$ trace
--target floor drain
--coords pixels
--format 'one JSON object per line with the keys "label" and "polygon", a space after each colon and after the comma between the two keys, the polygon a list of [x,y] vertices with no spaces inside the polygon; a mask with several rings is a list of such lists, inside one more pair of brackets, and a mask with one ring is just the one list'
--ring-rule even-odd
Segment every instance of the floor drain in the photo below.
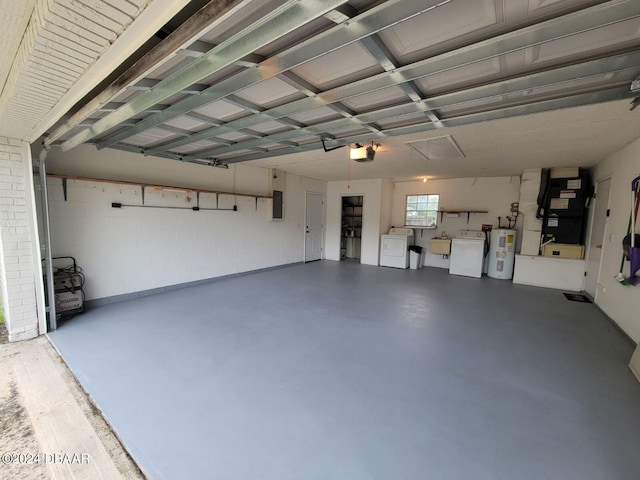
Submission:
{"label": "floor drain", "polygon": [[563,294],[568,300],[573,301],[587,303],[592,303],[590,299],[586,296],[582,294],[580,294],[563,293]]}

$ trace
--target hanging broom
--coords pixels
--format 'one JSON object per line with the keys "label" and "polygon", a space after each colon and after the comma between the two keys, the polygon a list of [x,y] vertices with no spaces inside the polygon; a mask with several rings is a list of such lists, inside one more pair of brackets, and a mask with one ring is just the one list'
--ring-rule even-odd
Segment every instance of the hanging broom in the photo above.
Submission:
{"label": "hanging broom", "polygon": [[[615,275],[614,279],[619,283],[624,286],[631,286],[626,280],[623,274],[624,265],[626,258],[626,254],[624,250],[624,238],[623,241],[623,251],[620,266],[619,273]],[[627,237],[631,231],[632,220],[633,214],[633,208],[632,210],[629,219],[627,231]]]}
{"label": "hanging broom", "polygon": [[637,219],[637,215],[640,204],[640,192],[638,191],[640,187],[640,176],[632,180],[632,206],[626,235],[623,241],[623,251],[619,273],[614,277],[616,281],[622,285],[626,286],[637,285],[632,280],[636,278],[635,274],[638,271],[633,269],[633,263],[630,267],[630,277],[626,278],[623,273],[625,259],[632,260],[632,249],[640,250],[635,244],[635,223]]}
{"label": "hanging broom", "polygon": [[630,267],[630,276],[625,280],[631,285],[636,286],[640,284],[640,276],[637,275],[640,271],[640,245],[636,246],[635,222],[637,218],[637,205],[640,198],[640,175],[632,181],[632,191],[633,195],[632,200],[632,207],[635,211],[632,216],[632,220],[630,238],[630,247],[629,251]]}

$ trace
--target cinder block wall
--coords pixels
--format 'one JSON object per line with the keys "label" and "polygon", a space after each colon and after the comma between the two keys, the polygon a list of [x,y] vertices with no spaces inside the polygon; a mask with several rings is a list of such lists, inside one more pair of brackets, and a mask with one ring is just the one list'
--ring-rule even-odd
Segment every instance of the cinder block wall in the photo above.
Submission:
{"label": "cinder block wall", "polygon": [[38,336],[37,296],[35,281],[38,260],[33,258],[34,240],[37,236],[30,212],[31,205],[28,196],[32,193],[31,178],[31,163],[27,145],[19,140],[0,137],[0,289],[5,320],[11,342]]}
{"label": "cinder block wall", "polygon": [[[270,199],[228,194],[215,195],[178,189],[145,188],[144,193],[144,206],[169,208],[137,208],[142,206],[142,190],[140,186],[73,179],[68,179],[65,197],[61,178],[48,178],[52,250],[54,256],[74,256],[85,275],[85,299],[95,305],[134,297],[138,294],[177,285],[304,261],[305,215],[306,191],[325,193],[326,186],[324,182],[287,174],[284,199],[284,221],[268,221],[267,211],[271,208]],[[183,178],[174,182],[191,186],[209,174],[210,189],[232,190],[216,182],[218,176],[234,176],[232,171],[189,165],[177,164],[184,167]],[[269,170],[257,167],[241,166],[237,173],[237,182],[248,195],[250,186],[268,185]],[[113,164],[126,166],[125,158],[108,151]],[[172,160],[152,159],[162,166],[174,167]],[[211,211],[210,208],[231,209],[235,204],[238,211]],[[112,208],[112,202],[124,204],[123,208]],[[261,196],[269,192],[256,189],[254,193]],[[196,212],[191,210],[197,203],[202,209]],[[186,177],[189,171],[193,172],[193,178]]]}

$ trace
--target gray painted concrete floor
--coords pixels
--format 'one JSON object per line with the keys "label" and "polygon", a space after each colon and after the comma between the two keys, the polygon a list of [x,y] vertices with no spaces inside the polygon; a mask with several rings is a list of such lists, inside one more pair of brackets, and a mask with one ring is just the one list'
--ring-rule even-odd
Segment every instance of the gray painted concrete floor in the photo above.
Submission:
{"label": "gray painted concrete floor", "polygon": [[0,380],[0,476],[1,480],[92,480],[96,479],[129,480],[143,479],[142,475],[102,417],[88,401],[85,394],[45,336],[41,336],[34,339],[0,345],[0,364],[4,368]]}
{"label": "gray painted concrete floor", "polygon": [[633,346],[594,305],[567,301],[560,291],[515,285],[508,281],[450,276],[442,269],[401,270],[325,261],[257,273],[97,308],[73,319],[51,335],[52,341],[147,474],[153,479],[364,479],[631,479],[640,475],[640,386],[627,367]]}

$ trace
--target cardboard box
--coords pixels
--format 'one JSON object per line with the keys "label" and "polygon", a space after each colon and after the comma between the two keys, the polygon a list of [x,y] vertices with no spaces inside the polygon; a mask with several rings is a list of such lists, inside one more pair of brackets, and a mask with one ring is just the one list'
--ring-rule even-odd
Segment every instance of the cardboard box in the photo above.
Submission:
{"label": "cardboard box", "polygon": [[429,249],[431,253],[436,254],[440,254],[449,255],[451,248],[451,239],[434,239],[436,238],[430,240],[430,244]]}
{"label": "cardboard box", "polygon": [[585,248],[584,245],[569,244],[551,243],[542,247],[542,255],[548,257],[575,259],[584,259]]}
{"label": "cardboard box", "polygon": [[554,179],[557,178],[579,178],[579,167],[566,167],[564,168],[551,168],[550,174],[550,178]]}

